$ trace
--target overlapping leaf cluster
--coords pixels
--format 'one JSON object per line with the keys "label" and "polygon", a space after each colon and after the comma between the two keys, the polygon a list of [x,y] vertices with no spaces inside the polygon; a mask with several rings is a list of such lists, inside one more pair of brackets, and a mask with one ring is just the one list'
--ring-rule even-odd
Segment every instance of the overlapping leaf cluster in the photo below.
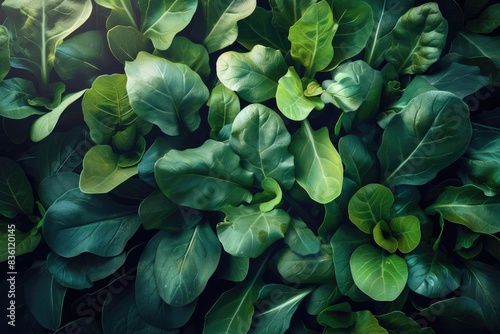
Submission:
{"label": "overlapping leaf cluster", "polygon": [[48,0],[42,1],[2,0],[0,15],[0,143],[0,207],[1,261],[14,264],[7,251],[7,235],[15,233],[18,279],[18,327],[25,333],[81,331],[91,333],[441,333],[499,332],[500,328],[500,238],[500,110],[497,105],[500,76],[500,7],[492,1],[282,0]]}

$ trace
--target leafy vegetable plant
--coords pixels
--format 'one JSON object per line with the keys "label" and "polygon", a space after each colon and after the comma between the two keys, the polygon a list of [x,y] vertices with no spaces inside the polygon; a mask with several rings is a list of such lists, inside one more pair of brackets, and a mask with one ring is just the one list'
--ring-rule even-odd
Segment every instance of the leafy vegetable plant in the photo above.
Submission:
{"label": "leafy vegetable plant", "polygon": [[207,333],[498,333],[500,329],[500,91],[500,6],[493,1],[453,0],[423,1],[349,0],[0,0],[0,258],[16,276],[14,320],[1,322],[7,332],[38,333]]}

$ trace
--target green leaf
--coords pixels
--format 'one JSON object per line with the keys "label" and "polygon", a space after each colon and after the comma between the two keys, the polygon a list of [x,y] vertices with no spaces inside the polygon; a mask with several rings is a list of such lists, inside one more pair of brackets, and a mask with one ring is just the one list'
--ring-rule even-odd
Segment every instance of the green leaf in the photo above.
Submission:
{"label": "green leaf", "polygon": [[235,118],[232,127],[229,143],[230,147],[242,158],[242,166],[246,169],[254,174],[256,182],[261,182],[267,178],[272,178],[278,182],[283,188],[290,189],[294,182],[294,162],[293,157],[288,151],[288,147],[291,141],[291,137],[283,121],[276,112],[269,108],[259,104],[253,104],[244,108]]}
{"label": "green leaf", "polygon": [[309,255],[303,256],[293,252],[293,250],[289,248],[285,248],[278,257],[277,268],[280,274],[286,281],[296,283],[326,283],[331,282],[335,279],[334,264],[332,256],[332,250],[330,245],[322,245],[319,252]]}
{"label": "green leaf", "polygon": [[371,245],[365,244],[357,247],[352,254],[350,261],[350,266],[355,284],[365,293],[373,299],[377,301],[393,301],[401,294],[406,284],[408,277],[408,268],[406,262],[400,257],[394,254],[388,255],[382,250],[377,249]]}
{"label": "green leaf", "polygon": [[[292,288],[284,285],[276,284],[270,284],[263,287],[259,293],[259,297],[255,304],[256,311],[254,317],[255,325],[253,329],[254,333],[269,333],[284,334],[290,325],[290,321],[302,300],[312,291],[312,288],[298,289]],[[279,298],[273,298],[273,296],[279,296]]]}
{"label": "green leaf", "polygon": [[389,64],[393,64],[399,74],[417,74],[425,72],[432,64],[438,60],[445,45],[448,32],[448,23],[443,17],[440,11],[437,3],[431,2],[409,9],[398,21],[392,31],[392,44],[385,54],[385,58]]}
{"label": "green leaf", "polygon": [[164,194],[171,200],[177,204],[203,210],[219,210],[226,205],[237,205],[244,202],[249,203],[253,197],[248,189],[253,183],[253,174],[240,167],[240,158],[230,149],[229,144],[214,141],[209,139],[201,147],[180,151],[173,149],[169,151],[155,163],[155,174],[157,183]]}
{"label": "green leaf", "polygon": [[134,61],[125,63],[125,71],[127,78],[126,86],[130,101],[130,104],[139,117],[156,125],[165,133],[172,136],[187,132],[191,132],[197,129],[201,121],[198,111],[207,100],[209,96],[209,92],[199,75],[184,64],[174,63],[167,60],[141,51]]}
{"label": "green leaf", "polygon": [[289,119],[299,121],[306,119],[310,113],[317,106],[314,102],[305,96],[301,80],[293,67],[289,67],[287,73],[279,79],[276,94],[276,102],[279,110]]}
{"label": "green leaf", "polygon": [[269,2],[272,12],[272,23],[275,28],[280,31],[284,32],[288,32],[290,27],[302,17],[309,6],[310,6],[316,2],[316,0],[270,0]]}
{"label": "green leaf", "polygon": [[140,226],[140,221],[136,207],[119,204],[106,195],[90,195],[82,193],[79,189],[73,189],[68,191],[55,202],[47,211],[44,217],[43,230],[44,239],[52,250],[62,257],[73,257],[86,252],[101,256],[117,256],[122,252],[127,242]]}
{"label": "green leaf", "polygon": [[86,90],[81,90],[81,91],[68,94],[64,97],[59,105],[51,111],[39,117],[32,125],[30,133],[30,137],[33,142],[38,142],[49,136],[52,132],[57,124],[61,115],[68,107],[74,103],[84,94]]}
{"label": "green leaf", "polygon": [[500,68],[500,52],[498,51],[500,48],[500,36],[488,36],[461,31],[453,41],[451,45],[450,52],[457,53],[463,56],[471,58],[472,57],[488,57],[494,62],[496,66]]}
{"label": "green leaf", "polygon": [[150,39],[145,36],[135,28],[131,26],[125,26],[119,25],[110,29],[107,33],[107,40],[110,50],[113,55],[120,63],[124,64],[128,61],[132,61],[136,58],[140,51],[153,52],[154,48]]}
{"label": "green leaf", "polygon": [[293,252],[299,255],[304,256],[316,254],[320,251],[320,242],[318,238],[314,233],[302,220],[298,219],[292,218],[290,224],[290,226],[285,235],[284,241],[290,248]]}
{"label": "green leaf", "polygon": [[488,234],[492,234],[500,232],[500,225],[497,218],[500,213],[500,194],[492,197],[485,196],[482,190],[472,185],[468,185],[460,187],[446,187],[433,204],[426,209],[427,214],[432,214],[439,213],[442,217],[448,221],[466,226],[475,232]]}
{"label": "green leaf", "polygon": [[222,279],[227,280],[233,282],[242,282],[247,276],[249,271],[250,263],[249,258],[243,257],[237,257],[230,255],[226,253],[223,253],[220,264],[218,268],[218,272],[217,277],[221,277]]}
{"label": "green leaf", "polygon": [[400,311],[394,311],[381,315],[377,315],[375,316],[379,324],[384,328],[390,333],[414,333],[431,334],[435,332],[427,327],[423,328],[411,317],[409,317],[404,313]]}
{"label": "green leaf", "polygon": [[282,199],[282,191],[277,181],[271,178],[266,178],[261,182],[261,186],[263,190],[261,193],[255,194],[252,200],[252,204],[259,203],[259,210],[263,212],[267,212],[272,210],[281,203]]}
{"label": "green leaf", "polygon": [[302,17],[290,27],[288,39],[291,41],[291,55],[294,60],[298,62],[306,68],[305,76],[311,78],[313,77],[315,73],[324,69],[330,64],[334,55],[334,50],[332,44],[333,37],[338,27],[334,22],[333,14],[327,2],[321,1],[317,3],[310,5],[304,13]]}
{"label": "green leaf", "polygon": [[258,209],[258,205],[253,205],[249,206],[241,206],[237,207],[227,206],[221,210],[226,214],[224,221],[217,224],[217,234],[226,252],[234,256],[255,258],[261,254],[276,241],[282,238],[289,227],[290,217],[286,212],[280,209],[274,209],[268,212],[262,212]]}
{"label": "green leaf", "polygon": [[49,82],[49,76],[54,64],[56,48],[61,42],[88,19],[92,10],[92,4],[90,0],[47,0],[35,3],[28,0],[7,0],[2,3],[2,7],[9,19],[6,23],[6,27],[13,33],[11,37],[11,66],[31,71],[40,81],[41,88],[46,89]]}
{"label": "green leaf", "polygon": [[0,53],[0,81],[3,80],[10,70],[10,46],[9,33],[6,27],[0,25],[0,46],[1,44]]}
{"label": "green leaf", "polygon": [[394,253],[397,249],[398,245],[398,241],[394,237],[389,226],[384,220],[380,220],[374,227],[372,231],[375,243],[390,253]]}
{"label": "green leaf", "polygon": [[390,189],[380,184],[368,184],[357,191],[350,200],[348,206],[349,219],[364,233],[371,234],[376,224],[380,221],[389,218],[391,205],[394,203],[394,197]]}
{"label": "green leaf", "polygon": [[286,35],[275,29],[272,23],[272,12],[260,7],[256,7],[252,14],[246,18],[238,22],[238,34],[237,41],[250,51],[255,45],[261,45],[279,50],[286,54],[290,49],[290,42],[287,40]]}
{"label": "green leaf", "polygon": [[203,291],[209,279],[215,271],[219,262],[221,252],[221,248],[216,236],[208,223],[202,223],[191,229],[182,231],[176,233],[168,234],[159,243],[154,264],[154,275],[160,297],[168,304],[174,306],[184,306],[194,301]]}
{"label": "green leaf", "polygon": [[240,111],[240,102],[238,96],[231,90],[220,83],[213,88],[207,103],[209,110],[207,119],[211,129],[210,137],[214,140],[223,127],[229,124],[232,124],[237,115]]}
{"label": "green leaf", "polygon": [[340,195],[343,178],[343,168],[340,156],[329,138],[328,130],[325,126],[319,130],[314,131],[307,120],[303,120],[301,127],[293,136],[289,149],[295,159],[295,173],[296,179],[300,186],[306,190],[309,195],[314,201],[324,204],[330,202]]}
{"label": "green leaf", "polygon": [[313,315],[317,315],[326,308],[334,303],[343,296],[342,295],[336,283],[325,283],[327,284],[322,284],[316,287],[308,297],[306,300],[306,310],[308,314]]}
{"label": "green leaf", "polygon": [[179,307],[172,306],[168,304],[160,297],[159,290],[160,286],[155,279],[155,262],[159,254],[157,251],[160,244],[165,239],[170,239],[169,235],[162,231],[153,236],[147,244],[142,253],[137,268],[137,275],[135,283],[135,299],[138,312],[143,320],[153,326],[165,329],[181,327],[187,322],[194,312],[197,302],[195,302]]}
{"label": "green leaf", "polygon": [[461,272],[459,268],[452,264],[443,252],[439,251],[432,251],[422,248],[418,248],[410,254],[404,256],[407,263],[409,272],[408,285],[411,290],[419,294],[429,298],[436,298],[444,296],[455,290],[460,286]]}
{"label": "green leaf", "polygon": [[384,132],[381,145],[377,153],[381,166],[381,170],[386,183],[392,186],[404,184],[415,185],[421,185],[433,179],[439,171],[456,161],[466,150],[470,140],[472,132],[469,117],[468,106],[452,93],[431,91],[419,95],[408,103],[402,112],[395,115],[390,122]]}
{"label": "green leaf", "polygon": [[32,190],[32,188],[24,171],[15,161],[5,157],[0,157],[0,214],[8,218],[13,218],[18,214],[31,214],[33,210],[34,200]]}
{"label": "green leaf", "polygon": [[111,257],[102,257],[88,253],[84,253],[74,257],[68,258],[62,257],[51,251],[47,257],[46,264],[49,271],[58,282],[63,286],[74,289],[83,289],[92,287],[93,282],[100,280],[114,273],[124,264],[126,258],[126,254],[122,253],[117,256]]}
{"label": "green leaf", "polygon": [[420,226],[420,222],[418,218],[414,216],[410,215],[408,216],[401,216],[392,218],[389,224],[392,234],[397,241],[398,245],[398,250],[404,253],[408,253],[415,249],[420,242],[421,236]]}
{"label": "green leaf", "polygon": [[35,88],[32,82],[21,78],[9,78],[11,79],[4,80],[0,82],[0,116],[15,120],[27,118],[32,115],[43,115],[43,113],[38,109],[31,106],[28,101],[36,96]]}
{"label": "green leaf", "polygon": [[83,169],[80,175],[80,188],[82,192],[90,194],[100,194],[109,192],[125,181],[138,173],[137,166],[125,167],[119,167],[119,155],[113,152],[112,147],[108,145],[96,145],[87,152],[83,160]]}
{"label": "green leaf", "polygon": [[56,174],[51,175],[43,179],[40,183],[38,188],[38,192],[41,204],[46,208],[48,208],[60,197],[68,190],[74,189],[79,187],[79,174],[72,172],[61,172]]}
{"label": "green leaf", "polygon": [[17,229],[14,230],[15,246],[15,255],[12,254],[12,247],[9,248],[9,237],[13,234],[8,230],[12,228],[7,224],[0,224],[0,262],[6,262],[9,258],[12,259],[12,255],[18,257],[24,254],[31,253],[36,249],[42,238],[42,234],[38,227],[34,227],[30,230],[26,232],[22,232],[21,230]]}
{"label": "green leaf", "polygon": [[333,59],[328,66],[328,69],[334,69],[345,60],[355,56],[364,49],[369,38],[372,34],[374,24],[373,13],[369,4],[363,1],[341,0],[334,0],[331,5],[334,19],[338,26],[333,38],[332,43],[334,51]]}
{"label": "green leaf", "polygon": [[353,326],[355,323],[355,316],[351,309],[350,303],[345,302],[333,305],[326,308],[319,313],[317,319],[319,323],[330,328],[339,329],[346,329]]}
{"label": "green leaf", "polygon": [[248,53],[241,53],[234,51],[229,51],[222,54],[217,60],[216,66],[217,76],[222,83],[230,89],[237,92],[242,98],[251,103],[262,102],[270,99],[275,96],[278,85],[278,81],[286,72],[287,67],[283,56],[281,52],[272,48],[256,45]]}
{"label": "green leaf", "polygon": [[151,39],[155,48],[161,50],[165,50],[169,48],[175,35],[184,29],[190,22],[196,10],[198,3],[196,0],[181,1],[177,0],[163,0],[159,1],[147,0],[138,0],[141,13],[141,32],[147,37]]}
{"label": "green leaf", "polygon": [[359,185],[362,186],[374,181],[377,176],[377,163],[373,155],[359,137],[352,135],[347,135],[340,138],[338,144],[338,148],[341,159],[345,167],[344,175],[354,181]]}
{"label": "green leaf", "polygon": [[369,310],[359,311],[354,313],[355,317],[355,322],[354,326],[351,330],[351,334],[362,334],[366,333],[381,334],[388,334],[387,330],[380,326],[377,320]]}
{"label": "green leaf", "polygon": [[96,3],[101,6],[112,10],[106,22],[106,27],[108,30],[118,25],[129,26],[137,28],[136,19],[131,0],[95,0]]}
{"label": "green leaf", "polygon": [[385,51],[391,46],[392,38],[391,32],[399,19],[403,14],[413,7],[413,0],[406,0],[395,2],[387,0],[372,0],[367,2],[371,7],[373,12],[374,24],[372,32],[368,39],[365,51],[364,59],[368,64],[374,68],[378,68],[384,60]]}
{"label": "green leaf", "polygon": [[67,288],[58,283],[56,279],[49,272],[45,262],[37,261],[24,273],[24,293],[26,304],[35,318],[41,325],[47,329],[54,331],[60,327],[63,309],[63,304]]}
{"label": "green leaf", "polygon": [[206,30],[203,42],[210,54],[232,44],[237,39],[238,31],[237,22],[251,15],[256,7],[257,0],[202,0],[200,3],[206,23]]}
{"label": "green leaf", "polygon": [[466,23],[466,29],[474,33],[490,33],[500,26],[500,4],[493,4],[486,8],[477,18],[468,20]]}

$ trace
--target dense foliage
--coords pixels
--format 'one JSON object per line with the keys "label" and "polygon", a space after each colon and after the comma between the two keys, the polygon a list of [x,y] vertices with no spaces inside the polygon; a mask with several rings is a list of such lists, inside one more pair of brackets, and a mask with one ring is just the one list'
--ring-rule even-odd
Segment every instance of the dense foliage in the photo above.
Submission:
{"label": "dense foliage", "polygon": [[[0,0],[0,226],[1,262],[16,267],[16,332],[23,333],[248,333],[498,333],[500,329],[500,98],[500,5],[488,0],[397,1],[393,0]],[[9,258],[7,239],[15,234],[17,259]],[[3,278],[2,295],[9,288]]]}

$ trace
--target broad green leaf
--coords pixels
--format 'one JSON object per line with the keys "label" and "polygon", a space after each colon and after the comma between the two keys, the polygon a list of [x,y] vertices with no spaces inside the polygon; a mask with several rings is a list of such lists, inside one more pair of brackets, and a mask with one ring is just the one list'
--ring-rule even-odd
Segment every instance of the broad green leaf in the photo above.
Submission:
{"label": "broad green leaf", "polygon": [[205,78],[210,75],[211,71],[208,52],[204,46],[200,44],[197,44],[182,36],[176,36],[168,49],[163,51],[155,50],[154,54],[165,58],[173,62],[185,64],[202,77]]}
{"label": "broad green leaf", "polygon": [[302,256],[317,254],[320,250],[320,242],[318,238],[314,233],[302,220],[298,219],[292,218],[290,224],[290,226],[285,235],[284,241],[290,248],[293,252],[298,254]]}
{"label": "broad green leaf", "polygon": [[31,185],[24,171],[15,161],[5,157],[0,157],[0,214],[8,218],[13,218],[18,214],[31,214],[33,210],[34,200]]}
{"label": "broad green leaf", "polygon": [[338,148],[341,159],[345,167],[344,175],[354,181],[359,185],[362,186],[374,181],[377,176],[377,163],[373,155],[359,137],[352,135],[348,135],[341,137],[338,143]]}
{"label": "broad green leaf", "polygon": [[326,326],[330,328],[339,329],[346,329],[352,327],[355,323],[355,315],[352,311],[350,304],[346,302],[344,302],[337,304],[333,305],[326,308],[319,313],[317,319],[319,324]]}
{"label": "broad green leaf", "polygon": [[226,215],[223,222],[217,223],[217,234],[226,252],[234,256],[255,258],[260,255],[270,246],[276,241],[282,238],[289,227],[290,217],[286,212],[280,209],[275,209],[268,212],[262,212],[258,209],[258,205],[244,206],[243,205],[238,207],[226,206],[222,210]]}
{"label": "broad green leaf", "polygon": [[79,188],[79,174],[72,172],[62,172],[48,176],[41,181],[38,188],[38,192],[41,204],[46,208],[48,208],[60,197],[67,191],[72,189]]}
{"label": "broad green leaf", "polygon": [[388,255],[385,251],[376,248],[368,244],[364,244],[357,247],[351,256],[350,265],[353,279],[356,285],[365,293],[373,299],[377,301],[393,301],[400,295],[406,285],[408,277],[408,267],[404,259],[395,254]]}
{"label": "broad green leaf", "polygon": [[130,104],[139,117],[156,125],[166,134],[173,136],[194,131],[198,128],[201,121],[198,111],[207,100],[209,96],[209,92],[199,75],[186,65],[173,62],[141,51],[134,61],[125,63],[125,71],[127,78],[126,86],[130,101]]}
{"label": "broad green leaf", "polygon": [[81,91],[68,94],[64,97],[59,105],[51,111],[46,113],[38,118],[32,125],[30,133],[30,137],[33,142],[38,142],[49,136],[52,132],[57,124],[61,115],[68,107],[74,103],[84,94],[86,90],[81,90]]}
{"label": "broad green leaf", "polygon": [[107,33],[107,40],[110,50],[113,55],[120,63],[124,64],[128,61],[133,61],[137,56],[140,51],[153,52],[154,48],[151,40],[140,32],[135,28],[131,26],[125,26],[119,25],[110,29]]}
{"label": "broad green leaf", "polygon": [[242,98],[251,103],[262,102],[270,99],[275,96],[278,85],[278,81],[286,72],[287,67],[283,56],[281,52],[272,48],[256,45],[248,53],[241,53],[234,51],[229,51],[222,54],[217,60],[216,66],[217,76],[222,83],[230,89],[237,92]]}
{"label": "broad green leaf", "polygon": [[89,253],[84,253],[74,257],[68,258],[62,257],[51,251],[47,257],[46,264],[49,271],[58,282],[63,286],[74,289],[83,289],[92,287],[94,282],[102,279],[116,272],[124,263],[127,255],[123,253],[113,257],[102,257]]}
{"label": "broad green leaf", "polygon": [[500,47],[500,36],[489,36],[461,31],[453,41],[449,52],[457,53],[466,57],[488,57],[493,61],[498,68],[500,68]]}
{"label": "broad green leaf", "polygon": [[306,300],[306,310],[308,314],[313,315],[317,315],[327,307],[335,302],[342,297],[342,295],[336,283],[325,283],[327,284],[322,284],[316,287],[308,297]]}
{"label": "broad green leaf", "polygon": [[408,283],[410,290],[429,298],[436,298],[444,296],[458,288],[460,286],[461,272],[459,268],[452,263],[443,252],[427,250],[424,248],[418,248],[410,254],[404,256],[407,263],[409,272]]}
{"label": "broad green leaf", "polygon": [[404,313],[400,311],[392,311],[392,312],[380,315],[375,316],[379,324],[384,328],[390,333],[424,334],[433,334],[434,332],[431,328],[427,327],[423,328],[411,317],[409,317]]}
{"label": "broad green leaf", "polygon": [[468,228],[463,227],[459,227],[457,230],[457,234],[454,249],[460,256],[467,259],[471,259],[475,257],[480,254],[483,249],[483,243],[481,237],[480,239],[481,234],[470,231]]}
{"label": "broad green leaf", "polygon": [[122,252],[127,242],[140,226],[140,221],[136,207],[119,204],[106,195],[90,195],[82,193],[79,189],[74,189],[67,192],[57,200],[47,211],[44,217],[43,230],[44,239],[52,250],[59,255],[65,257],[73,257],[86,252],[101,256],[117,256]]}
{"label": "broad green leaf", "polygon": [[331,9],[326,1],[320,1],[320,2],[310,5],[304,13],[302,17],[290,27],[288,39],[291,41],[291,55],[294,60],[298,62],[306,68],[305,76],[311,78],[313,77],[315,73],[324,69],[330,64],[334,55],[334,49],[332,45],[333,37],[338,27],[335,23]]}
{"label": "broad green leaf", "polygon": [[159,290],[160,286],[156,283],[154,270],[156,259],[158,255],[157,251],[160,244],[164,239],[171,239],[167,233],[162,231],[157,233],[147,244],[142,253],[137,268],[137,275],[135,283],[135,300],[138,312],[143,320],[153,326],[165,329],[181,327],[187,322],[194,312],[197,302],[195,302],[179,307],[172,306],[168,304],[160,297]]}
{"label": "broad green leaf", "polygon": [[49,330],[54,331],[60,327],[63,309],[64,300],[67,288],[58,283],[56,279],[51,275],[45,263],[45,262],[36,261],[24,274],[24,295],[27,306],[37,321],[44,327]]}
{"label": "broad green leaf", "polygon": [[27,118],[32,115],[42,115],[44,113],[38,109],[31,106],[28,101],[36,96],[37,93],[34,86],[33,82],[20,78],[16,77],[0,81],[0,116],[15,120]]}
{"label": "broad green leaf", "polygon": [[331,141],[326,126],[314,132],[307,120],[303,120],[301,127],[293,136],[289,149],[295,159],[295,177],[300,186],[306,190],[309,195],[314,201],[324,204],[330,202],[340,195],[343,178],[343,168],[340,156]]}
{"label": "broad green leaf", "polygon": [[35,250],[42,239],[42,234],[38,227],[33,227],[30,231],[24,232],[18,229],[14,229],[15,245],[15,255],[8,251],[13,249],[11,246],[9,249],[9,235],[13,235],[10,230],[9,224],[5,224],[1,223],[0,226],[0,262],[4,262],[13,256],[18,257],[24,254],[30,253]]}
{"label": "broad green leaf", "polygon": [[14,32],[11,37],[11,66],[31,71],[40,81],[41,88],[46,89],[49,82],[49,76],[54,64],[56,48],[62,41],[85,22],[90,16],[92,9],[92,4],[90,0],[47,0],[34,2],[29,0],[4,0],[1,6],[9,18],[6,25],[9,30]]}
{"label": "broad green leaf", "polygon": [[460,187],[446,187],[433,204],[426,209],[427,214],[432,214],[439,213],[445,220],[466,226],[475,232],[489,234],[499,233],[500,229],[500,225],[497,218],[500,213],[500,195],[496,195],[491,197],[485,196],[482,190],[472,185],[468,185]]}
{"label": "broad green leaf", "polygon": [[413,7],[413,0],[405,0],[396,2],[388,0],[371,0],[366,3],[371,6],[373,13],[374,24],[372,32],[368,39],[365,51],[364,60],[374,68],[378,68],[384,60],[385,51],[391,46],[392,38],[391,32],[399,19],[403,14]]}
{"label": "broad green leaf", "polygon": [[355,317],[355,323],[353,328],[351,328],[351,334],[363,334],[367,333],[380,334],[388,334],[387,330],[380,326],[377,320],[369,310],[364,310],[362,311],[358,311],[354,313]]}
{"label": "broad green leaf", "polygon": [[417,74],[425,72],[432,64],[438,60],[445,45],[448,32],[448,23],[443,17],[440,11],[437,3],[431,2],[410,9],[399,19],[392,31],[392,44],[385,54],[385,58],[389,64],[393,64],[399,74]]}
{"label": "broad green leaf", "polygon": [[297,121],[304,120],[317,105],[305,95],[301,80],[293,67],[289,67],[287,73],[279,79],[276,94],[276,102],[279,110],[289,119]]}
{"label": "broad green leaf", "polygon": [[[404,90],[402,95],[399,100],[390,105],[390,109],[395,112],[382,123],[386,124],[382,127],[384,128],[388,127],[386,123],[389,123],[393,116],[400,112],[415,98],[421,94],[431,91],[438,91],[438,89],[433,86],[422,76],[418,75],[408,84]],[[379,125],[381,122],[379,119]]]}
{"label": "broad green leaf", "polygon": [[263,191],[254,195],[252,200],[252,204],[259,203],[259,210],[263,212],[267,212],[272,210],[276,207],[281,203],[283,194],[281,189],[277,181],[271,178],[266,178],[261,182],[261,186]]}
{"label": "broad green leaf", "polygon": [[145,199],[141,203],[138,211],[142,221],[143,226],[146,230],[155,229],[160,229],[172,232],[191,228],[201,220],[203,216],[202,213],[190,208],[180,207],[171,201],[159,190],[155,190]]}
{"label": "broad green leaf", "polygon": [[421,315],[428,318],[433,317],[432,327],[438,331],[451,331],[462,334],[484,330],[486,322],[480,304],[476,301],[467,297],[457,297],[438,301],[425,308],[420,310]]}
{"label": "broad green leaf", "polygon": [[493,4],[486,8],[477,18],[471,19],[466,22],[466,29],[474,33],[490,33],[500,26],[500,4]]}
{"label": "broad green leaf", "polygon": [[381,247],[390,253],[394,253],[397,249],[398,245],[398,241],[394,237],[391,232],[389,225],[384,220],[380,220],[374,227],[372,233],[375,241],[377,245]]}
{"label": "broad green leaf", "polygon": [[277,267],[280,274],[286,281],[296,283],[328,283],[335,280],[334,264],[332,256],[332,250],[330,245],[322,245],[319,252],[305,256],[294,253],[292,249],[286,248],[281,252],[278,258]]}
{"label": "broad green leaf", "polygon": [[211,137],[213,140],[225,125],[232,124],[237,115],[240,111],[240,102],[238,96],[233,91],[221,84],[217,84],[213,89],[207,102],[209,109],[207,120],[211,128]]}
{"label": "broad green leaf", "polygon": [[[260,292],[258,300],[255,303],[255,310],[254,321],[255,325],[253,329],[253,333],[269,333],[284,334],[290,325],[290,321],[302,300],[312,291],[312,288],[297,289],[278,284],[270,284],[263,287]],[[278,294],[279,298],[272,298]]]}
{"label": "broad green leaf", "polygon": [[257,182],[261,182],[267,178],[272,178],[278,182],[283,188],[290,189],[294,182],[294,159],[288,150],[291,139],[291,137],[283,121],[278,114],[271,109],[259,104],[253,104],[244,108],[235,118],[233,122],[229,143],[230,147],[242,158],[242,166],[246,169],[254,174]]}
{"label": "broad green leaf", "polygon": [[260,7],[256,7],[253,13],[248,17],[238,22],[238,34],[237,41],[250,51],[255,45],[261,45],[279,50],[286,54],[290,49],[290,43],[287,39],[285,34],[275,29],[272,23],[272,12]]}
{"label": "broad green leaf", "polygon": [[197,0],[140,0],[138,1],[141,12],[141,32],[152,40],[155,49],[164,50],[169,48],[175,35],[184,29],[190,22],[196,10],[198,4]]}
{"label": "broad green leaf", "polygon": [[390,189],[380,184],[374,184],[369,184],[358,190],[350,200],[348,206],[349,219],[364,233],[371,234],[376,224],[380,221],[389,218],[391,205],[394,203],[394,197]]}
{"label": "broad green leaf", "polygon": [[0,25],[0,77],[0,81],[3,80],[10,70],[10,47],[9,34],[8,30],[4,26]]}
{"label": "broad green leaf", "polygon": [[227,46],[231,45],[237,38],[238,32],[237,22],[251,15],[256,8],[257,0],[202,0],[200,3],[206,23],[206,30],[203,43],[210,53],[220,50]]}
{"label": "broad green leaf", "polygon": [[411,215],[407,216],[401,216],[392,218],[389,224],[392,234],[397,241],[398,245],[398,250],[403,253],[408,253],[415,249],[418,245],[421,239],[420,222],[418,218],[414,216]]}
{"label": "broad green leaf", "polygon": [[498,269],[482,262],[474,261],[466,261],[461,284],[461,295],[475,300],[481,307],[485,321],[484,323],[490,332],[497,332],[500,328],[500,289],[495,279],[500,273]]}
{"label": "broad green leaf", "polygon": [[203,291],[208,281],[216,269],[220,259],[221,251],[220,244],[215,234],[208,223],[202,223],[191,229],[165,235],[158,245],[154,266],[154,275],[159,294],[166,303],[173,306],[184,306],[194,301]]}
{"label": "broad green leaf", "polygon": [[112,190],[125,181],[138,173],[137,166],[125,167],[119,167],[119,155],[113,152],[112,146],[106,145],[96,145],[87,152],[83,160],[83,169],[80,175],[80,188],[82,192],[90,194],[97,194],[106,193]]}
{"label": "broad green leaf", "polygon": [[283,32],[288,32],[290,27],[301,18],[304,14],[308,7],[316,2],[316,0],[270,0],[269,2],[272,12],[272,23],[275,28]]}
{"label": "broad green leaf", "polygon": [[242,282],[247,276],[249,271],[250,263],[249,258],[243,257],[237,257],[230,255],[226,253],[223,253],[218,269],[218,273],[216,273],[216,276],[228,281],[235,282]]}
{"label": "broad green leaf", "polygon": [[[84,84],[85,88],[91,85],[92,81],[99,76],[108,73],[113,67],[113,56],[108,47],[108,43],[106,39],[106,35],[103,31],[89,30],[76,35],[66,40],[61,44],[57,46],[55,55],[54,68],[59,77],[63,80],[74,80]],[[85,45],[84,49],[81,45]]]}
{"label": "broad green leaf", "polygon": [[106,27],[108,30],[118,25],[129,26],[137,28],[136,17],[133,8],[131,0],[94,0],[100,6],[110,9],[111,11],[106,22]]}
{"label": "broad green leaf", "polygon": [[469,144],[472,132],[468,108],[458,97],[451,93],[438,91],[431,91],[419,95],[408,103],[402,112],[395,115],[390,122],[384,132],[381,145],[377,153],[381,166],[381,171],[386,184],[393,186],[404,184],[415,185],[421,185],[433,179],[439,171],[451,164],[463,154]]}
{"label": "broad green leaf", "polygon": [[333,0],[331,6],[335,22],[338,26],[332,41],[334,52],[333,58],[327,69],[333,69],[345,60],[355,56],[362,51],[365,47],[369,38],[372,34],[374,23],[373,12],[368,3],[363,1],[355,0]]}
{"label": "broad green leaf", "polygon": [[334,260],[334,266],[336,279],[339,289],[343,295],[350,297],[353,301],[361,301],[366,300],[366,295],[363,294],[355,284],[353,279],[349,262],[353,252],[357,249],[358,246],[372,242],[372,236],[361,232],[361,231],[350,224],[344,224],[335,232],[330,241],[333,251],[332,256]]}
{"label": "broad green leaf", "polygon": [[248,189],[253,183],[253,174],[240,167],[240,158],[231,149],[228,144],[214,141],[209,139],[201,147],[180,151],[173,149],[169,151],[155,163],[155,174],[158,185],[162,191],[169,199],[177,204],[203,210],[219,210],[226,205],[237,205],[244,202],[249,203],[253,197]]}

